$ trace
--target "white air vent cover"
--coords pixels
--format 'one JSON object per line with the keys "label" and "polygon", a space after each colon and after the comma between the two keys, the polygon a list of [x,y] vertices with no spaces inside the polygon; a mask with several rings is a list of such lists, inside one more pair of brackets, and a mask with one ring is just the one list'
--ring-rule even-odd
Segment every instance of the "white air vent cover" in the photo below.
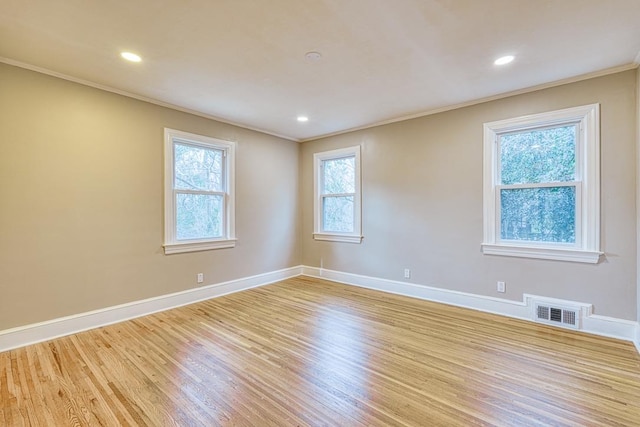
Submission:
{"label": "white air vent cover", "polygon": [[538,322],[559,326],[567,328],[578,329],[580,328],[580,307],[560,306],[544,301],[534,301],[534,320]]}

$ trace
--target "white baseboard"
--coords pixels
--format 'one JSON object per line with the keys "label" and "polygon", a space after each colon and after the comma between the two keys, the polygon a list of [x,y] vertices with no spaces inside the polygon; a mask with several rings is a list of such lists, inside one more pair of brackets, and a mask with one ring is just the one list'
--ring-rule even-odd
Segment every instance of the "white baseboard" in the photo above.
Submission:
{"label": "white baseboard", "polygon": [[[112,324],[252,288],[262,286],[301,275],[322,278],[346,284],[467,308],[527,320],[532,320],[530,302],[532,295],[525,295],[522,302],[455,291],[445,289],[365,276],[306,266],[298,266],[225,282],[196,288],[74,315],[0,331],[0,352],[5,351]],[[640,324],[631,321],[592,314],[589,305],[585,304],[586,315],[583,319],[581,331],[632,341],[640,354]]]}
{"label": "white baseboard", "polygon": [[178,307],[248,289],[265,285],[293,277],[299,276],[302,272],[302,267],[298,266],[285,269],[187,290],[83,313],[19,327],[11,329],[0,331],[0,352],[9,350],[91,329],[116,323],[154,313]]}
{"label": "white baseboard", "polygon": [[[561,302],[564,301],[525,294],[522,302],[461,292],[440,288],[390,280],[312,267],[302,266],[302,275],[325,279],[375,290],[437,302],[532,321],[532,312],[531,302],[532,298]],[[582,307],[584,315],[580,331],[634,342],[640,353],[640,346],[638,336],[640,326],[637,322],[592,314],[592,304],[579,303]]]}

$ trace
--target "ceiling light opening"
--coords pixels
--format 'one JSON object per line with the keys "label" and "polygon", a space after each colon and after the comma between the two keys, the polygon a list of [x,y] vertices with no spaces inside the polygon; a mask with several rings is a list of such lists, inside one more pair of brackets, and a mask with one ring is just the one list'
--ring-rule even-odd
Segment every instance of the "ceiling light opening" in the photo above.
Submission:
{"label": "ceiling light opening", "polygon": [[505,65],[512,62],[515,58],[513,55],[509,55],[498,58],[494,62],[494,64],[497,65]]}
{"label": "ceiling light opening", "polygon": [[298,122],[306,122],[310,119],[306,116],[298,116],[297,119]]}
{"label": "ceiling light opening", "polygon": [[134,62],[141,62],[141,60],[142,60],[140,56],[134,53],[130,52],[121,52],[121,57],[129,61]]}

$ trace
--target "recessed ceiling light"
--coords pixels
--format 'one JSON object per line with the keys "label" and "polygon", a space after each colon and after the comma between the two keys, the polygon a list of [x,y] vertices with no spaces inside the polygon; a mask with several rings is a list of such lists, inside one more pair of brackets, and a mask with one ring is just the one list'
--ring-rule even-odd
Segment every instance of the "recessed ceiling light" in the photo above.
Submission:
{"label": "recessed ceiling light", "polygon": [[513,61],[515,57],[512,55],[508,55],[499,58],[494,61],[494,64],[497,65],[505,65]]}
{"label": "recessed ceiling light", "polygon": [[121,57],[129,61],[134,62],[141,62],[141,57],[138,55],[131,52],[121,52]]}
{"label": "recessed ceiling light", "polygon": [[298,116],[297,119],[298,122],[307,122],[309,120],[308,117],[304,116]]}

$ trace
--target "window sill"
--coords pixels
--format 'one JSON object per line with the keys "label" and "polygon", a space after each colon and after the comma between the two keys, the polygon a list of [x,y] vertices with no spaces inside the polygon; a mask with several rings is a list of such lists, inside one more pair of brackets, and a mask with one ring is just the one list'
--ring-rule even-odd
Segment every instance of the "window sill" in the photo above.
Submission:
{"label": "window sill", "polygon": [[540,247],[530,247],[519,246],[490,244],[482,243],[482,250],[485,255],[493,255],[540,259],[563,261],[598,264],[600,257],[604,253],[600,252],[582,250]]}
{"label": "window sill", "polygon": [[236,239],[227,239],[225,240],[205,241],[180,243],[164,244],[164,249],[165,255],[180,253],[203,251],[216,249],[231,248],[235,247],[236,243]]}
{"label": "window sill", "polygon": [[324,233],[314,233],[313,236],[315,240],[341,242],[352,243],[360,244],[364,236],[358,235],[330,234]]}

